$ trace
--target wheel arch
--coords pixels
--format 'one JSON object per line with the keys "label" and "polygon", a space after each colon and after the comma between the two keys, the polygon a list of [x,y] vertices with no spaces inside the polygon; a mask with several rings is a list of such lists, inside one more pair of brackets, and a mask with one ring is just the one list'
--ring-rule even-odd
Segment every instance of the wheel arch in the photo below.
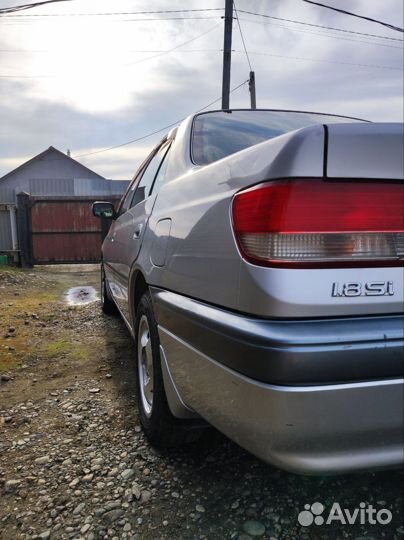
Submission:
{"label": "wheel arch", "polygon": [[129,300],[129,308],[131,320],[131,325],[133,333],[135,330],[136,310],[142,296],[149,288],[148,284],[142,271],[138,268],[134,268],[132,271],[129,286],[129,292],[128,296]]}
{"label": "wheel arch", "polygon": [[[199,415],[185,405],[175,384],[175,382],[170,372],[167,360],[164,351],[160,344],[161,363],[164,387],[169,408],[174,417],[178,419],[200,419]],[[141,269],[137,267],[132,270],[129,282],[129,289],[128,294],[132,333],[135,336],[136,313],[140,300],[145,292],[149,290],[149,286]]]}

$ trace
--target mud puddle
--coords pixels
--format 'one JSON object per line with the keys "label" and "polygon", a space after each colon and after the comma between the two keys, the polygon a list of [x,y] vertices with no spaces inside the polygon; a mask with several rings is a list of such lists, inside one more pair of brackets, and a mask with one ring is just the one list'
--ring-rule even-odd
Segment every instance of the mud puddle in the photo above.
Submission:
{"label": "mud puddle", "polygon": [[67,303],[70,305],[85,305],[97,301],[98,297],[97,292],[95,288],[91,286],[84,286],[80,287],[74,287],[69,289],[65,295]]}

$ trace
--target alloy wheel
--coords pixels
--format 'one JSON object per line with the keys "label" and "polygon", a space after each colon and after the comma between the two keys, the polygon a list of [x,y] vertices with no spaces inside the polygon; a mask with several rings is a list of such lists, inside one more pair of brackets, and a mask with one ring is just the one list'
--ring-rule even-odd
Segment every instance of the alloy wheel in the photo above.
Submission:
{"label": "alloy wheel", "polygon": [[153,367],[153,358],[150,333],[147,317],[143,315],[140,320],[138,330],[138,339],[137,356],[138,368],[139,384],[142,406],[147,417],[151,416],[153,404],[153,388],[154,384]]}

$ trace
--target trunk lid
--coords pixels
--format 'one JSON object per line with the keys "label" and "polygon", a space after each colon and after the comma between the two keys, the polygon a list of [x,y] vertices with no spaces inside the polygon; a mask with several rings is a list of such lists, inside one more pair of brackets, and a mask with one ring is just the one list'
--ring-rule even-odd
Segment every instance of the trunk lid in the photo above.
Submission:
{"label": "trunk lid", "polygon": [[326,126],[325,158],[325,176],[332,178],[389,179],[403,180],[404,174],[404,123],[347,123],[345,124],[330,124]]}

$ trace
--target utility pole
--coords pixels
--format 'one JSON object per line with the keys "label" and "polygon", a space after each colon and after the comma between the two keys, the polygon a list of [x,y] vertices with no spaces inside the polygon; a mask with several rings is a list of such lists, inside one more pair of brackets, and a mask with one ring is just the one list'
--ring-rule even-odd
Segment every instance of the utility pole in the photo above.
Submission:
{"label": "utility pole", "polygon": [[225,0],[224,32],[223,66],[222,95],[222,109],[228,110],[230,106],[230,88],[231,66],[231,57],[232,35],[233,11],[233,0]]}
{"label": "utility pole", "polygon": [[250,101],[251,105],[251,109],[256,109],[256,98],[255,79],[255,73],[254,71],[250,71],[249,81]]}

